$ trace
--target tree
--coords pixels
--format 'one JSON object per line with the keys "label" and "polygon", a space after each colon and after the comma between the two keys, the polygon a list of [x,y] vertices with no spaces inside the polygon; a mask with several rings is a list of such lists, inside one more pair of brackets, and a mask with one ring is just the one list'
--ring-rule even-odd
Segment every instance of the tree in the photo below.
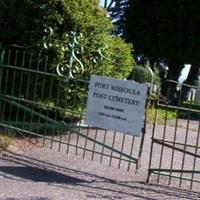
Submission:
{"label": "tree", "polygon": [[124,13],[126,9],[129,5],[129,0],[115,0],[115,5],[114,5],[109,8],[108,9],[110,16],[112,19],[115,26],[115,31],[113,32],[117,35],[122,35],[123,33],[123,21]]}
{"label": "tree", "polygon": [[[84,73],[81,74],[81,78],[89,80],[90,74],[94,73],[101,75],[113,76],[119,78],[126,78],[133,69],[134,61],[131,55],[132,46],[127,44],[120,38],[112,35],[113,27],[112,22],[107,18],[107,14],[105,10],[99,7],[99,0],[75,0],[71,1],[65,0],[20,0],[20,4],[18,0],[2,0],[0,3],[0,42],[5,46],[11,44],[17,44],[23,46],[37,57],[45,54],[49,57],[48,68],[48,72],[54,72],[57,65],[70,62],[71,53],[69,50],[69,43],[72,38],[68,36],[73,32],[78,36],[82,34],[84,36],[78,38],[79,42],[83,47],[83,51],[78,55],[78,59],[84,64]],[[85,89],[81,84],[76,87],[72,86],[71,95],[76,95],[79,100],[81,101],[82,95],[87,93]],[[68,86],[64,80],[62,83],[63,87],[61,87],[62,107],[65,106],[67,96],[66,91]],[[102,59],[96,59],[96,62],[92,61],[94,57],[99,55],[97,50],[101,47],[101,52],[105,57]],[[46,100],[56,102],[56,94]],[[11,84],[6,87],[12,89],[12,84]],[[31,97],[33,91],[29,91]],[[44,43],[46,44],[46,48],[44,48]],[[39,95],[42,92],[38,90]],[[7,82],[12,83],[12,80],[11,80]],[[106,44],[108,48],[104,48]],[[69,74],[65,74],[67,78]],[[1,80],[4,84],[6,83],[2,80]],[[37,64],[32,66],[37,66]]]}
{"label": "tree", "polygon": [[146,66],[142,65],[136,65],[133,72],[130,74],[129,78],[130,80],[134,80],[141,83],[152,83],[158,87],[160,86],[160,79],[158,70],[155,70],[154,75],[153,73],[153,78],[151,72],[149,70]]}
{"label": "tree", "polygon": [[[167,62],[169,69],[166,79],[178,80],[179,77],[185,63],[191,63],[193,67],[191,69],[196,69],[193,71],[198,71],[200,59],[199,55],[200,51],[200,42],[199,38],[200,34],[197,27],[200,25],[200,2],[193,0],[189,1],[181,0],[167,0],[163,1],[155,0],[150,1],[146,0],[136,0],[132,1],[130,0],[130,5],[125,12],[124,25],[124,36],[128,41],[133,43],[136,52],[154,61],[161,60]],[[193,84],[195,77],[193,72],[192,78],[194,79],[188,78],[187,83]],[[163,93],[166,94],[166,88],[163,88]],[[174,93],[175,88],[174,87],[170,94]]]}
{"label": "tree", "polygon": [[[134,62],[133,58],[131,56],[131,46],[126,44],[123,40],[111,34],[114,28],[111,21],[106,16],[105,10],[99,7],[99,0],[78,0],[74,1],[60,0],[52,1],[54,0],[23,0],[19,2],[16,0],[2,0],[0,3],[0,41],[3,45],[12,44],[16,44],[32,48],[36,45],[39,49],[43,47],[44,37],[47,36],[44,30],[50,26],[52,33],[50,40],[51,44],[51,52],[53,52],[61,59],[63,59],[64,52],[62,50],[68,44],[69,38],[65,35],[71,31],[83,34],[81,41],[81,44],[86,47],[82,61],[88,66],[95,64],[91,62],[91,59],[94,55],[94,51],[97,51],[101,47],[107,45],[108,47],[103,53],[107,56],[114,54],[113,63],[117,62],[123,53],[124,59],[120,59],[120,67],[123,72],[122,74],[127,76],[132,69]],[[99,68],[108,66],[112,68],[116,68],[115,65],[108,62],[99,61],[96,65],[98,64]],[[115,45],[116,39],[118,42],[118,47]],[[126,66],[123,71],[122,66]],[[116,55],[115,48],[118,51]]]}

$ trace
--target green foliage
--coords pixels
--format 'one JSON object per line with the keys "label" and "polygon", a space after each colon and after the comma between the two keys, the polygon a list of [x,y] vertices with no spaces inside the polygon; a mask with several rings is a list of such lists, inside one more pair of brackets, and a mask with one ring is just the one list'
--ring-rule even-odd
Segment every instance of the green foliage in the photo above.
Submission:
{"label": "green foliage", "polygon": [[187,2],[184,0],[174,0],[176,1],[168,0],[163,1],[155,0],[150,1],[146,0],[133,0],[135,1],[130,1],[130,5],[126,12],[125,30],[127,39],[133,43],[135,48],[138,53],[142,53],[146,55],[154,58],[179,60],[183,63],[199,63],[200,59],[199,58],[200,47],[198,37],[199,39],[199,32],[197,28],[200,24],[200,1],[192,0]]}
{"label": "green foliage", "polygon": [[[71,31],[75,31],[78,35],[82,34],[83,36],[76,39],[83,47],[81,54],[77,54],[77,58],[83,63],[85,69],[83,74],[77,78],[89,80],[90,75],[94,73],[100,75],[112,76],[119,78],[126,78],[132,70],[134,65],[134,60],[131,54],[132,46],[125,43],[121,38],[112,35],[113,27],[111,20],[106,16],[107,14],[104,9],[100,8],[98,0],[75,0],[71,1],[63,0],[21,0],[20,2],[16,0],[0,0],[0,41],[5,46],[9,44],[18,44],[25,47],[27,52],[25,60],[17,63],[18,67],[30,68],[42,72],[55,73],[55,69],[58,64],[69,63],[71,55],[69,43],[72,39],[69,35]],[[86,96],[87,85],[69,80],[65,77],[60,79],[46,76],[45,81],[45,90],[43,99],[40,98],[42,91],[44,78],[40,75],[32,74],[29,82],[29,76],[27,72],[23,79],[24,85],[26,81],[30,84],[32,88],[36,88],[35,80],[37,80],[37,90],[32,90],[28,91],[28,96],[26,90],[21,91],[20,97],[40,102],[42,101],[46,104],[51,105],[56,105],[60,107],[67,108],[72,107],[79,110]],[[15,81],[20,82],[21,76],[19,71],[15,72],[8,68],[9,74],[8,80],[1,80],[5,85],[0,86],[7,89],[6,93],[16,96],[20,95],[19,88],[12,89],[13,77],[15,75]],[[102,53],[105,57],[97,59],[95,63],[93,58],[98,55],[98,49],[102,47]],[[4,64],[15,65],[14,56],[11,56],[11,60]],[[57,88],[59,88],[60,98],[59,105],[57,102]],[[45,55],[49,58],[47,64],[45,62]],[[4,75],[8,72],[3,71],[3,78],[6,79]],[[72,104],[76,98],[76,107]],[[49,96],[50,90],[52,90],[52,94]],[[43,47],[45,42],[46,48]],[[103,49],[106,44],[107,48]]]}
{"label": "green foliage", "polygon": [[130,50],[132,49],[132,46],[127,44],[119,37],[106,36],[105,38],[105,42],[104,42],[108,47],[104,52],[105,57],[109,58],[109,60],[103,58],[92,70],[91,68],[91,73],[102,75],[111,76],[116,78],[120,78],[122,79],[128,77],[131,72],[132,71],[135,64],[135,62],[133,58],[130,54]]}
{"label": "green foliage", "polygon": [[186,118],[187,120],[188,116],[193,119],[198,120],[200,119],[200,112],[199,114],[200,109],[200,105],[196,104],[192,102],[187,101],[183,101],[185,102],[182,102],[182,106],[191,110],[195,110],[197,112],[191,111],[181,111],[181,116],[182,118]]}
{"label": "green foliage", "polygon": [[188,101],[184,101],[183,103],[182,101],[182,106],[186,108],[188,108],[196,110],[200,110],[200,105],[198,104],[196,104],[192,102]]}
{"label": "green foliage", "polygon": [[14,135],[13,131],[0,127],[0,149],[2,149],[6,150],[10,144],[12,139],[14,136]]}
{"label": "green foliage", "polygon": [[[129,0],[129,7],[126,9],[124,17],[122,19],[124,23],[124,36],[128,42],[133,44],[136,53],[156,62],[157,61],[164,61],[168,66],[168,72],[167,77],[161,77],[163,82],[164,80],[169,79],[177,81],[181,74],[184,64],[189,63],[196,68],[196,70],[190,75],[185,83],[189,84],[193,84],[196,79],[199,69],[200,55],[200,44],[198,27],[200,26],[200,1],[193,0],[189,1],[181,0],[164,0],[166,1],[154,0],[150,1],[146,0]],[[167,88],[162,87],[162,94],[167,97]],[[171,94],[175,93],[175,88],[174,88]],[[173,95],[168,97],[172,100]]]}
{"label": "green foliage", "polygon": [[5,149],[9,146],[10,142],[10,138],[8,136],[2,135],[0,133],[0,149]]}
{"label": "green foliage", "polygon": [[144,66],[140,65],[136,65],[134,75],[134,80],[138,82],[151,82],[151,77],[152,79],[150,71]]}
{"label": "green foliage", "polygon": [[[165,123],[165,119],[170,120],[176,119],[177,117],[177,112],[173,110],[171,110],[168,108],[156,108],[158,109],[157,112],[157,124],[162,125]],[[157,109],[152,107],[147,110],[147,122],[151,124],[153,124],[155,119],[156,110]]]}
{"label": "green foliage", "polygon": [[[163,125],[165,123],[165,119],[169,120],[168,122],[167,120],[167,125],[174,126],[175,126],[175,121],[169,121],[178,118],[183,118],[188,119],[188,116],[190,119],[194,119],[199,120],[200,115],[199,112],[193,112],[188,111],[171,109],[166,107],[165,108],[161,107],[158,107],[157,116],[157,124]],[[151,124],[153,124],[155,119],[156,110],[157,109],[152,107],[147,110],[147,122]],[[195,104],[188,101],[184,101],[182,104],[182,107],[196,110],[196,111],[200,110],[200,105]]]}
{"label": "green foliage", "polygon": [[200,80],[196,80],[195,83],[195,87],[196,85],[199,89],[200,87]]}
{"label": "green foliage", "polygon": [[[50,0],[47,1],[43,0],[23,0],[19,2],[16,0],[2,0],[0,3],[0,40],[4,45],[11,44],[16,44],[31,48],[31,51],[37,47],[36,51],[41,53],[41,49],[43,48],[44,39],[48,40],[48,51],[42,51],[50,57],[54,57],[53,61],[57,62],[61,62],[70,57],[66,57],[65,50],[69,43],[69,39],[66,34],[71,31],[75,31],[79,34],[83,34],[83,36],[79,42],[85,47],[80,59],[86,67],[86,73],[87,77],[92,72],[97,72],[101,74],[107,70],[107,75],[113,75],[113,72],[116,71],[116,76],[121,77],[129,74],[133,67],[134,61],[131,55],[132,47],[119,38],[111,35],[113,28],[112,22],[110,20],[107,16],[105,10],[99,7],[99,0],[77,0],[73,1],[59,0],[54,1]],[[97,63],[92,62],[92,59],[97,52],[98,48],[105,46],[106,45],[109,47],[102,53],[114,62],[99,60]],[[51,27],[51,36],[48,31],[45,33],[44,29],[49,30],[48,27]]]}
{"label": "green foliage", "polygon": [[[130,75],[129,78],[132,79],[132,78],[136,81],[142,83],[146,82],[151,83],[152,76],[148,68],[142,65],[136,65],[134,69]],[[160,79],[158,71],[157,70],[154,72],[153,79],[153,84],[158,85],[156,86],[160,86]]]}

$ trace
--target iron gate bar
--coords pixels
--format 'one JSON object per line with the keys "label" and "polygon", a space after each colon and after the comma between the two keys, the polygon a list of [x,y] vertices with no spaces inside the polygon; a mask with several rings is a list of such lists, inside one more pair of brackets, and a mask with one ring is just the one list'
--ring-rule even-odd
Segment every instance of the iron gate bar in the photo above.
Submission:
{"label": "iron gate bar", "polygon": [[162,82],[162,84],[163,84],[167,82],[174,83],[175,84],[179,84],[181,86],[186,86],[191,88],[191,87],[195,89],[198,89],[200,87],[193,85],[186,84],[184,83],[180,83],[177,81],[170,79],[168,79]]}
{"label": "iron gate bar", "polygon": [[[77,147],[76,146],[76,150],[75,154],[78,155],[78,149],[79,139],[79,135],[77,135],[76,145]],[[80,132],[82,126],[81,125],[81,120],[78,124],[78,132]],[[81,112],[80,119],[82,119],[84,114]],[[60,139],[62,139],[61,137]],[[74,112],[73,111],[73,113],[74,113]]]}
{"label": "iron gate bar", "polygon": [[[34,132],[19,128],[5,124],[0,123],[0,127],[2,127],[14,130],[21,132],[23,132],[37,137],[44,138],[46,140],[52,141],[54,142],[63,144],[73,146],[71,147],[75,147],[79,149],[85,150],[85,148],[80,146],[77,147],[77,146],[73,144],[69,144],[68,142],[64,142],[53,138],[51,138],[47,136],[41,135]],[[136,163],[136,161],[132,159],[131,161],[129,157],[129,159],[121,158],[122,161],[130,162],[132,163]],[[101,155],[102,153],[98,151],[94,151],[94,153]],[[110,154],[105,154],[105,153],[102,155],[109,157],[110,157]],[[86,150],[93,153],[93,150],[88,149]],[[113,156],[112,156],[113,158],[118,159],[119,159],[119,157]],[[72,128],[71,132],[72,130],[75,134],[76,133]],[[58,150],[59,152],[59,149]]]}
{"label": "iron gate bar", "polygon": [[[124,147],[124,143],[126,135],[125,133],[123,136],[123,138],[121,148],[121,153],[123,151]],[[119,159],[118,168],[120,168],[121,163],[121,159],[120,161]],[[120,160],[122,156],[120,153]]]}
{"label": "iron gate bar", "polygon": [[[41,106],[43,105],[41,104],[27,100],[19,99],[21,98],[14,97],[7,95],[1,95],[1,96],[6,98],[6,99],[8,98],[21,101],[29,103],[33,103]],[[85,126],[81,126],[73,125],[68,124],[69,127],[72,128],[85,128]],[[52,128],[53,125],[51,124],[44,124],[46,123],[42,124],[40,122],[40,127],[41,125],[45,127]],[[130,156],[131,155],[133,151],[134,138],[133,136],[131,148],[131,152]],[[111,152],[110,158],[110,162],[109,166],[110,165],[112,160],[113,154],[113,150]],[[21,122],[9,122],[10,125],[13,125],[19,123]],[[29,122],[29,124],[27,122],[27,124],[23,122],[23,127],[25,127],[25,125],[31,125],[30,124]],[[140,158],[142,151],[140,148],[139,156],[138,160]],[[128,167],[128,171],[130,168],[130,163],[132,162],[129,162]],[[90,127],[90,129],[95,129],[95,127]],[[143,142],[141,142],[141,147],[143,146]],[[144,141],[144,137],[142,137],[142,141]],[[138,170],[138,163],[136,167]],[[21,106],[23,105],[20,104],[16,104]],[[74,145],[69,144],[71,145],[69,146],[74,146]],[[27,107],[23,107],[26,109],[27,109]],[[31,123],[31,124],[35,125],[34,124],[34,123]],[[144,134],[144,131],[141,132]],[[114,145],[114,141],[113,139],[113,143]],[[32,113],[32,110],[28,110],[31,111]],[[38,113],[34,113],[37,114],[38,116]],[[78,149],[79,147],[76,146]],[[65,109],[60,109],[63,110]],[[95,147],[95,142],[94,145]],[[125,159],[120,159],[123,160]],[[45,119],[47,119],[46,117]],[[113,144],[112,147],[113,148]],[[41,115],[40,116],[41,118]]]}
{"label": "iron gate bar", "polygon": [[[134,141],[135,141],[135,137],[133,137],[130,151],[130,155],[132,155],[133,151]],[[138,160],[136,168],[137,170],[139,167],[139,165],[138,164],[140,160],[140,154],[139,152],[138,159]],[[127,170],[129,171],[130,167],[130,163],[129,161]],[[141,147],[143,147],[143,143],[141,143]],[[108,165],[111,165],[111,161],[110,159],[110,164]]]}
{"label": "iron gate bar", "polygon": [[[187,107],[181,104],[182,85],[184,85],[190,88],[200,89],[199,87],[193,86],[195,87],[185,84],[180,85],[178,82],[172,81],[171,82],[179,85],[177,95],[175,100],[176,105],[162,104],[164,103],[160,102],[158,97],[156,104],[155,116],[153,124],[153,128],[151,142],[150,157],[148,173],[147,181],[149,181],[151,173],[157,175],[157,182],[159,182],[159,177],[164,176],[168,177],[168,184],[170,184],[172,177],[179,181],[179,186],[183,186],[182,181],[185,180],[189,181],[191,190],[194,182],[200,183],[199,176],[200,172],[199,165],[197,165],[197,161],[200,157],[197,153],[200,148],[199,144],[200,134],[200,122],[198,117],[193,124],[192,118],[192,114],[199,116],[195,114],[200,114],[200,110],[196,107],[192,108],[192,103],[191,99]],[[163,129],[157,129],[158,118],[158,114],[159,108],[164,108],[165,112]],[[174,111],[176,115],[175,122],[176,123],[171,126],[175,127],[173,133],[171,128],[169,132],[166,130],[170,125],[168,110]],[[186,130],[181,129],[184,134],[183,136],[179,135],[178,129],[180,124],[182,121],[179,122],[181,112],[185,113],[184,117],[184,126]],[[157,159],[156,148],[157,148],[156,144],[159,145],[159,150],[161,146],[161,152],[159,152],[159,162],[157,165]],[[175,156],[180,154],[182,155],[175,164]],[[163,158],[166,153],[166,162],[164,162]],[[157,168],[155,168],[154,163],[155,159]],[[179,166],[179,169],[176,169],[176,166]],[[195,130],[193,127],[191,128],[191,126],[195,126]],[[191,167],[188,170],[185,168]],[[185,165],[189,163],[188,167]],[[172,139],[168,139],[169,136]],[[181,143],[180,141],[179,137],[181,138]],[[170,163],[169,168],[167,167]]]}
{"label": "iron gate bar", "polygon": [[[149,173],[154,174],[165,176],[169,177],[170,176],[172,178],[179,178],[180,180],[180,176],[170,175],[170,173],[165,173],[161,172],[157,169],[156,169],[153,171],[152,172],[150,168],[149,171]],[[190,181],[191,182],[192,181],[191,178],[183,177],[182,176],[182,180]],[[200,183],[200,180],[194,179],[193,178],[193,182]],[[165,171],[168,172],[172,172],[170,171]],[[192,172],[191,172],[192,174],[194,173]]]}
{"label": "iron gate bar", "polygon": [[[186,144],[178,142],[173,142],[175,141],[165,139],[165,140],[160,139],[156,138],[156,140],[160,141],[160,143],[163,143],[164,140],[165,143],[169,143],[182,146],[185,145],[186,147],[197,148],[197,149],[200,148],[200,146],[193,145],[189,144]],[[197,140],[196,142],[198,142]]]}
{"label": "iron gate bar", "polygon": [[[28,103],[36,105],[43,107],[54,108],[57,110],[69,112],[72,113],[70,112],[71,110],[69,109],[64,109],[59,107],[53,106],[44,106],[44,104],[36,102],[37,101],[33,101],[29,100],[16,97],[15,97],[8,95],[4,95],[0,94],[1,97],[10,99],[16,101],[16,100],[22,102]],[[73,111],[73,115],[74,114],[80,115],[80,113],[76,111]],[[81,114],[84,116],[84,113]]]}
{"label": "iron gate bar", "polygon": [[[88,142],[88,138],[87,138],[89,135],[89,129],[87,125],[86,131],[87,129],[86,133],[86,137],[87,135],[85,142],[85,144],[84,148],[86,149]],[[83,158],[85,158],[86,154],[86,153],[85,149],[83,153]],[[103,150],[104,146],[102,146],[102,155],[104,153]],[[86,82],[84,86],[87,87],[88,86],[89,87],[87,84],[86,86]],[[100,163],[103,163],[101,161],[100,159]],[[103,155],[100,156],[103,158]],[[90,82],[87,83],[88,85],[89,83]],[[77,96],[74,97],[77,98]],[[105,141],[102,142],[105,143]],[[81,113],[82,113],[82,112],[81,111]]]}
{"label": "iron gate bar", "polygon": [[[85,135],[79,132],[72,129],[63,122],[59,122],[52,119],[34,111],[27,107],[10,100],[7,99],[0,96],[0,99],[18,107],[35,115],[35,116],[39,116],[42,119],[46,120],[51,123],[54,123],[56,125],[55,128],[59,128],[64,131],[72,131],[78,135],[79,135],[93,142],[94,142],[99,145],[123,156],[129,159],[134,161],[136,164],[138,161],[139,160],[135,158],[120,151],[116,149],[114,149],[108,145],[107,145],[92,138],[87,135]],[[34,135],[42,137],[41,136],[40,134],[35,134]],[[23,129],[19,129],[22,131],[23,133]],[[53,141],[53,139],[50,140]]]}
{"label": "iron gate bar", "polygon": [[[163,140],[165,140],[166,134],[166,130],[167,118],[168,110],[166,110],[165,115],[164,127],[163,136]],[[163,159],[164,145],[162,145],[161,149],[161,153],[159,165],[159,170],[161,168]],[[158,181],[159,183],[160,175],[158,175],[157,179],[157,183]],[[167,107],[168,109],[168,106]]]}
{"label": "iron gate bar", "polygon": [[[13,126],[8,125],[0,123],[0,126],[7,128],[8,128],[18,131],[31,134],[32,135],[39,137],[45,138],[45,140],[49,140],[54,142],[68,145],[75,147],[77,147],[76,145],[70,144],[69,143],[54,139],[50,138],[46,136],[41,135],[27,130],[18,128]],[[137,159],[133,158],[126,154],[115,149],[112,149],[114,152],[124,155],[122,156],[129,158],[127,159],[121,158],[121,160],[126,161],[133,163],[137,163]],[[86,138],[87,136],[85,136],[85,135],[78,132],[72,129],[69,131],[73,131],[73,133],[79,134],[81,136]],[[88,140],[90,140],[100,145],[102,145],[102,143],[98,141],[94,141],[94,139],[88,137]],[[111,147],[107,145],[104,145],[104,147],[109,149],[111,150]],[[100,154],[101,156],[102,152],[94,151],[94,153]],[[105,153],[102,155],[109,157],[110,157],[110,154],[105,154]],[[84,149],[86,148],[78,146],[79,150],[80,149],[86,150]],[[94,150],[87,149],[87,151],[93,152],[93,151]],[[119,158],[115,156],[111,156],[114,158],[119,159]],[[70,130],[68,129],[67,129],[68,131]],[[60,128],[59,125],[58,127]],[[63,126],[62,127],[63,129]],[[130,161],[131,160],[133,161]]]}
{"label": "iron gate bar", "polygon": [[[106,140],[107,130],[104,130],[104,133],[103,142],[104,144]],[[101,154],[102,153],[103,155],[104,151],[104,147],[102,146]],[[101,164],[103,160],[103,156],[101,155],[100,162]],[[88,132],[87,133],[88,135]]]}
{"label": "iron gate bar", "polygon": [[[116,137],[116,131],[114,131],[114,135],[112,143],[112,148],[114,148],[115,141]],[[111,155],[109,163],[109,166],[111,166],[113,155],[113,151],[111,151],[111,154],[109,155]],[[129,167],[127,170],[129,171]],[[134,140],[133,138],[132,142]],[[132,155],[131,153],[130,155]],[[130,163],[130,162],[129,161],[129,163]]]}
{"label": "iron gate bar", "polygon": [[[25,72],[30,72],[36,74],[46,75],[48,76],[62,78],[59,75],[55,74],[42,71],[38,70],[37,71],[33,69],[29,68],[18,67],[16,66],[10,65],[4,64],[6,65],[0,65],[1,69],[0,70],[4,69],[2,68],[7,68],[14,69]],[[77,78],[74,78],[66,77],[65,80],[72,80],[76,82],[89,83],[89,82],[90,81],[81,79]]]}
{"label": "iron gate bar", "polygon": [[[98,128],[97,130],[96,128],[95,133],[94,139],[96,140],[97,138]],[[91,158],[92,162],[94,158],[94,152],[93,152]],[[95,142],[93,145],[93,151],[96,151],[95,150]],[[113,149],[113,144],[112,147]],[[110,164],[109,165],[110,167]]]}
{"label": "iron gate bar", "polygon": [[[173,140],[176,141],[177,137],[178,125],[179,118],[178,113],[178,109],[176,108],[175,110],[176,114],[176,118],[175,127]],[[171,154],[172,156],[170,166],[170,170],[172,170],[174,163],[174,158],[175,150],[174,148],[176,144],[175,143],[174,141],[173,145],[172,154]],[[178,98],[178,106],[182,105],[181,104],[181,101],[182,89],[181,92]],[[169,185],[171,182],[171,178],[172,172],[170,172],[170,175],[168,183]],[[168,142],[168,140],[164,140],[167,142]],[[184,143],[183,145],[185,145]]]}
{"label": "iron gate bar", "polygon": [[[137,166],[136,169],[139,169],[141,158],[141,157],[143,150],[144,142],[146,131],[147,114],[147,112],[149,101],[147,97],[145,107],[144,122],[143,127],[141,131],[142,132],[141,145],[140,143],[141,148],[139,149],[138,160]],[[134,149],[131,149],[131,153],[132,151]]]}
{"label": "iron gate bar", "polygon": [[[61,144],[67,145],[67,152],[75,149],[76,155],[82,155],[88,157],[87,151],[91,153],[91,159],[93,160],[96,153],[98,158],[103,163],[105,155],[109,165],[113,163],[120,168],[125,160],[128,171],[132,163],[136,163],[136,170],[137,170],[143,147],[144,135],[144,129],[142,129],[142,136],[138,139],[133,136],[128,137],[124,133],[112,132],[100,128],[82,125],[81,121],[85,116],[85,105],[86,95],[82,95],[81,98],[80,108],[76,108],[79,100],[75,94],[70,93],[73,88],[76,93],[76,88],[85,83],[84,94],[88,93],[87,92],[89,80],[83,80],[79,78],[71,78],[64,74],[62,78],[58,73],[48,57],[40,54],[36,55],[25,51],[8,49],[8,50],[1,52],[0,79],[3,83],[0,88],[0,105],[2,102],[2,111],[0,118],[0,123],[8,128],[42,138],[44,147],[46,139],[52,149],[55,141],[55,149],[58,145],[58,151],[61,151]],[[102,52],[103,48],[98,49],[98,53],[105,58]],[[62,134],[62,130],[67,132],[67,141],[65,141],[65,134]],[[103,74],[107,74],[105,68]],[[65,125],[62,121],[66,121]],[[41,135],[41,130],[44,135]],[[101,134],[105,131],[104,135]],[[71,140],[71,134],[73,137]],[[54,87],[54,82],[56,87]],[[77,119],[79,120],[77,124]]]}
{"label": "iron gate bar", "polygon": [[181,152],[185,153],[192,156],[200,158],[200,155],[190,152],[184,149],[183,151],[182,149],[172,146],[174,145],[167,144],[166,142],[162,142],[165,140],[163,140],[152,138],[153,142],[154,142],[158,144],[162,144],[160,145],[165,146],[169,148],[173,148],[173,149],[178,151]]}
{"label": "iron gate bar", "polygon": [[[187,116],[187,126],[186,131],[185,140],[184,144],[186,144],[188,139],[189,127],[191,112],[191,110],[190,110],[189,113]],[[184,148],[182,161],[182,165],[181,169],[183,170],[185,163],[185,159],[186,149],[186,145],[184,145]],[[182,178],[183,174],[181,171],[181,178],[180,176],[179,186],[181,186],[182,182]],[[198,155],[197,155],[194,157],[198,157]],[[190,108],[191,109],[191,105],[190,103]]]}
{"label": "iron gate bar", "polygon": [[32,72],[30,73],[45,75],[53,77],[61,77],[56,74],[48,73],[49,72],[38,71],[40,70],[36,71],[34,69],[28,68],[18,67],[11,65],[3,65],[0,67],[5,68],[14,69],[25,72]]}
{"label": "iron gate bar", "polygon": [[[153,148],[153,142],[154,144],[153,140],[150,145],[150,149],[149,162],[148,173],[146,182],[149,182],[150,176],[151,175],[150,172],[152,162]],[[156,105],[155,110],[155,114],[153,124],[152,136],[151,140],[154,139],[156,131],[157,119],[158,112],[158,108]],[[158,106],[158,102],[156,102],[156,103]],[[158,101],[158,99],[156,100]]]}
{"label": "iron gate bar", "polygon": [[27,111],[35,115],[40,117],[40,118],[48,121],[52,123],[58,124],[58,122],[54,120],[39,113],[35,111],[34,111],[31,109],[27,107],[15,102],[16,101],[9,100],[6,98],[2,97],[2,95],[0,95],[0,100],[10,103],[11,105],[15,105],[15,106],[24,110],[25,111]]}
{"label": "iron gate bar", "polygon": [[165,168],[167,169],[162,168],[162,169],[151,168],[150,171],[154,171],[167,172],[180,173],[178,172],[189,173],[193,173],[200,174],[200,171],[194,170],[186,170],[182,169],[184,170],[180,169],[170,169],[172,170]]}
{"label": "iron gate bar", "polygon": [[[200,120],[199,122],[198,131],[196,143],[195,153],[196,155],[199,147],[200,130]],[[192,189],[193,182],[194,174],[192,174],[192,180],[190,185],[190,189]],[[195,170],[196,162],[196,156],[194,159],[193,170]]]}
{"label": "iron gate bar", "polygon": [[199,113],[199,110],[192,109],[188,108],[175,106],[167,105],[167,106],[163,104],[158,104],[158,106],[164,108],[177,109],[179,111],[191,111],[192,112]]}

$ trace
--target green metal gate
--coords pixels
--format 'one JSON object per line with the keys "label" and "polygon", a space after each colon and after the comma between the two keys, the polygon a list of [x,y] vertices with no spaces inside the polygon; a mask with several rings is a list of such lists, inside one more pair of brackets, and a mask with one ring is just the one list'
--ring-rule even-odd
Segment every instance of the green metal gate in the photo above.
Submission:
{"label": "green metal gate", "polygon": [[[155,119],[153,127],[153,131],[151,147],[149,168],[148,181],[171,184],[183,187],[192,188],[196,186],[200,181],[200,111],[200,107],[198,104],[197,94],[195,99],[194,91],[196,93],[200,92],[200,88],[193,86],[182,84],[168,80],[162,86],[163,90],[167,87],[167,98],[159,98],[156,107]],[[189,97],[185,95],[189,93]]]}
{"label": "green metal gate", "polygon": [[[52,66],[51,60],[47,56],[35,55],[22,49],[18,48],[9,48],[1,53],[0,76],[0,124],[1,132],[5,132],[11,131],[18,136],[22,135],[26,137],[35,137],[44,146],[58,149],[58,151],[62,151],[93,160],[98,160],[102,163],[106,163],[119,168],[123,165],[128,171],[132,167],[138,169],[142,150],[145,130],[140,138],[135,137],[122,133],[100,129],[94,127],[90,127],[84,124],[84,120],[86,108],[88,86],[89,80],[85,80],[71,77],[59,76],[56,67]],[[62,65],[58,66],[62,69]]]}

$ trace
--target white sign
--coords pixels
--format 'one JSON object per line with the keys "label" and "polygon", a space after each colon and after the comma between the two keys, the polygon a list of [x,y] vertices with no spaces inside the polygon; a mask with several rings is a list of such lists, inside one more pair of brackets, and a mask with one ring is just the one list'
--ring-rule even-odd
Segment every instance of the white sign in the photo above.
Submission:
{"label": "white sign", "polygon": [[86,119],[85,123],[89,125],[95,126],[100,128],[109,129],[126,133],[136,136],[140,136],[142,125],[145,108],[145,104],[147,96],[147,90],[148,86],[144,84],[140,84],[132,81],[122,80],[111,78],[92,75],[90,81],[88,97]]}

